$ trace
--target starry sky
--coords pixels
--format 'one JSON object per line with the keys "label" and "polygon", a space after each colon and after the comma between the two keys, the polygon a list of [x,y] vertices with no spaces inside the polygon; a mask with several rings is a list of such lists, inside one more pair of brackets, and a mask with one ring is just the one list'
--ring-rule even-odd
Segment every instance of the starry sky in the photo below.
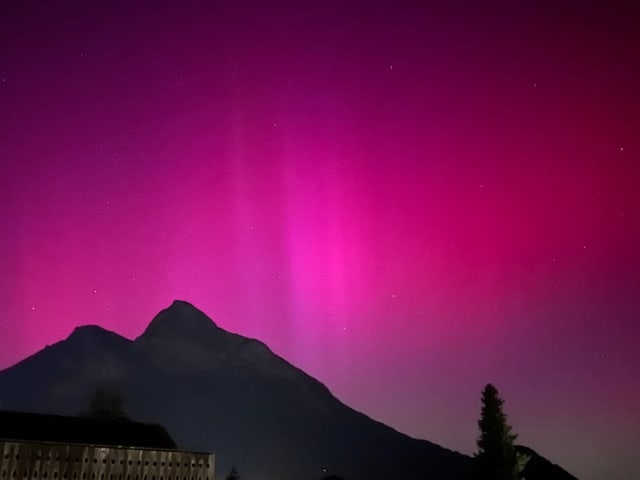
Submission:
{"label": "starry sky", "polygon": [[319,379],[347,404],[402,431],[466,453],[474,452],[482,386],[492,381],[506,399],[506,410],[520,440],[584,480],[621,480],[636,475],[640,425],[640,196],[640,62],[640,11],[621,2],[526,1],[470,2],[248,1],[4,2],[0,3],[0,340],[1,369],[68,335],[77,324],[98,324],[133,339],[155,314],[178,297],[195,304],[225,329],[261,339],[280,355]]}

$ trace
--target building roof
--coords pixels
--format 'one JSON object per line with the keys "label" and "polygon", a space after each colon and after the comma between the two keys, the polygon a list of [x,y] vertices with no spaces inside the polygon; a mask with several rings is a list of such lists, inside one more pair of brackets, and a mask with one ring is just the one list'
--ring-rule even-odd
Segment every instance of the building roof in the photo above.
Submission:
{"label": "building roof", "polygon": [[0,411],[0,439],[7,440],[37,442],[52,442],[72,444],[85,444],[107,446],[132,447],[175,450],[177,446],[164,427],[158,425],[135,422],[125,418],[121,418],[110,420],[99,420],[82,417],[74,417],[7,411]]}

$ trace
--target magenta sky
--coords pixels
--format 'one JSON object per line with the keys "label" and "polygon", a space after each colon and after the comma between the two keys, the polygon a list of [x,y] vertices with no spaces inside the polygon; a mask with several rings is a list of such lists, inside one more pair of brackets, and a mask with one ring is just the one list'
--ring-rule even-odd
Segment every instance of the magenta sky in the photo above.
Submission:
{"label": "magenta sky", "polygon": [[177,297],[194,303],[224,328],[263,340],[278,353],[328,385],[346,403],[402,431],[469,453],[474,451],[480,389],[493,381],[507,399],[507,412],[521,440],[584,479],[626,480],[637,470],[640,424],[640,125],[639,12],[610,6],[591,8],[584,2],[506,2],[482,9],[463,2],[291,2],[173,2],[181,7],[125,2],[3,2],[0,8],[0,267],[0,369],[68,335],[75,325],[94,323],[134,338],[154,315]]}

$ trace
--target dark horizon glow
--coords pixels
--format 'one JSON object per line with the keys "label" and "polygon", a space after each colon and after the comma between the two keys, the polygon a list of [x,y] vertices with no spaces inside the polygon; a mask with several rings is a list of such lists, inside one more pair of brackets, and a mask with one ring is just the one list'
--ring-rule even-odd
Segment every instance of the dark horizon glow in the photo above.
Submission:
{"label": "dark horizon glow", "polygon": [[134,5],[20,2],[0,5],[0,198],[1,202],[0,369],[66,337],[76,325],[97,324],[134,339],[157,312],[177,298],[192,302],[223,328],[260,339],[280,355],[326,384],[345,403],[402,431],[466,453],[474,452],[482,386],[493,382],[506,399],[506,411],[521,441],[584,480],[623,480],[636,472],[640,410],[640,321],[640,199],[640,112],[637,12],[628,7],[559,6],[554,2],[501,2],[485,8],[454,2],[428,6],[414,2],[278,2],[270,7],[244,1]]}

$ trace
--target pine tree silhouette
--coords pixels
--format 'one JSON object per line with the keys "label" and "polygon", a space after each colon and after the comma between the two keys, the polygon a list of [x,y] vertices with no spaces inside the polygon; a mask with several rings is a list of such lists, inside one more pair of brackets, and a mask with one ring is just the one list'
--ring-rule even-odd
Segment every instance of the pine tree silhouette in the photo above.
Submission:
{"label": "pine tree silhouette", "polygon": [[90,401],[89,409],[85,416],[93,419],[104,420],[113,420],[127,418],[124,412],[122,396],[118,392],[109,390],[97,389]]}
{"label": "pine tree silhouette", "polygon": [[230,471],[226,478],[226,480],[238,480],[241,478],[240,477],[237,470],[235,466],[232,466]]}
{"label": "pine tree silhouette", "polygon": [[477,441],[478,451],[475,456],[474,475],[474,480],[522,480],[521,473],[528,458],[519,456],[515,450],[514,442],[518,435],[512,433],[512,428],[507,422],[507,417],[503,410],[504,400],[499,396],[498,391],[493,385],[487,384],[482,393],[482,404],[481,417],[478,423],[480,431],[480,436]]}

